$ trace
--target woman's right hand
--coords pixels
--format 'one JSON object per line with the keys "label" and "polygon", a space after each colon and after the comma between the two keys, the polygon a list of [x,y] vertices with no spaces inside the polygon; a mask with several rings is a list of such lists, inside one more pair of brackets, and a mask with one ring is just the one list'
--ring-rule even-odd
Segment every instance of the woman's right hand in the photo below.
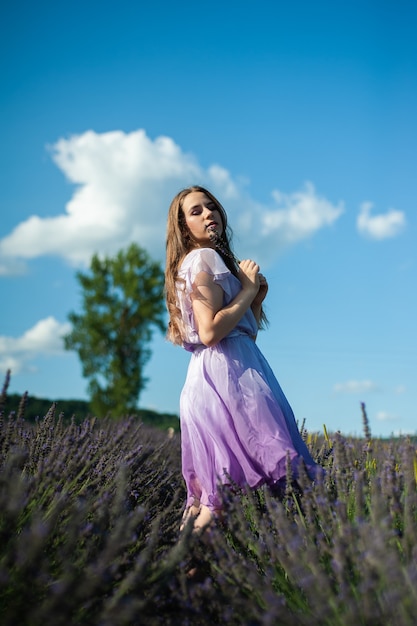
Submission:
{"label": "woman's right hand", "polygon": [[239,266],[239,272],[238,276],[242,285],[242,289],[253,292],[254,297],[258,293],[260,284],[259,274],[260,266],[253,261],[249,259],[240,261]]}

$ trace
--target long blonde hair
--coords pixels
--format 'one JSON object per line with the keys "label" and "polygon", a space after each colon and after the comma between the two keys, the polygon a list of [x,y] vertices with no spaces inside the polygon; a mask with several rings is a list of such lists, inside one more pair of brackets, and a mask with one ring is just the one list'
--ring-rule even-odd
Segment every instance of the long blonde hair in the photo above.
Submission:
{"label": "long blonde hair", "polygon": [[171,342],[177,345],[182,345],[183,341],[182,320],[178,304],[177,290],[178,286],[178,270],[183,259],[195,246],[186,223],[183,211],[183,203],[186,196],[194,192],[202,192],[213,202],[221,217],[223,229],[221,240],[221,246],[217,247],[217,251],[221,256],[229,270],[237,277],[238,271],[237,261],[232,251],[231,244],[232,232],[227,222],[227,215],[222,205],[211,192],[203,187],[196,185],[181,190],[172,200],[168,213],[166,237],[165,294],[169,318],[167,337]]}

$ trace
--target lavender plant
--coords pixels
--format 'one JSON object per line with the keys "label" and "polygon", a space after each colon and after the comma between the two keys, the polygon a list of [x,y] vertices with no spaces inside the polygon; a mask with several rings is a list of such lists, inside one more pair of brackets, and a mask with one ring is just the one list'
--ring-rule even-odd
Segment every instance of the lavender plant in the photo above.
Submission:
{"label": "lavender plant", "polygon": [[[0,416],[0,623],[5,626],[69,626],[124,626],[140,624],[324,625],[371,625],[403,626],[414,623],[417,607],[417,539],[416,442],[411,438],[372,439],[369,423],[364,438],[343,437],[340,433],[309,434],[302,426],[303,438],[323,468],[313,483],[302,470],[295,484],[288,467],[286,486],[280,491],[263,487],[255,491],[221,488],[224,514],[212,531],[200,537],[192,534],[189,526],[179,538],[178,529],[185,494],[180,471],[180,444],[178,435],[168,438],[167,433],[147,427],[132,418],[113,421],[86,419],[80,424],[66,422],[53,405],[45,417],[32,424],[24,420],[25,398],[14,414]],[[198,575],[190,580],[186,575],[191,561],[198,566]]]}
{"label": "lavender plant", "polygon": [[209,227],[209,235],[210,239],[215,246],[215,247],[221,254],[229,259],[233,262],[236,267],[238,267],[240,260],[234,255],[226,241],[217,231],[215,226]]}

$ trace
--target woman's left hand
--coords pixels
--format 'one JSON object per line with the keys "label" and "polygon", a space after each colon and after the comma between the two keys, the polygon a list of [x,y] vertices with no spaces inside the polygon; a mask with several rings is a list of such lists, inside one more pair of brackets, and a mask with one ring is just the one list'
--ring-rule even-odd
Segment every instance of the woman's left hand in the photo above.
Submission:
{"label": "woman's left hand", "polygon": [[257,306],[261,305],[265,298],[267,294],[268,290],[268,284],[266,279],[263,274],[259,273],[258,275],[259,279],[259,290],[252,303],[252,306]]}

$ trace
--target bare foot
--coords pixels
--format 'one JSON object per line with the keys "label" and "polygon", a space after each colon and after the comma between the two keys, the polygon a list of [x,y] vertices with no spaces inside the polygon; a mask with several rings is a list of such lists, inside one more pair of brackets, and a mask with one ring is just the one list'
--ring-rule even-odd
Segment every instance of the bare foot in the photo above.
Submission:
{"label": "bare foot", "polygon": [[211,510],[205,505],[201,505],[199,513],[194,522],[194,531],[201,531],[207,529],[213,521],[213,514]]}
{"label": "bare foot", "polygon": [[180,528],[180,532],[182,531],[187,524],[190,519],[194,519],[195,520],[198,516],[200,512],[201,508],[200,503],[194,503],[194,504],[186,508],[183,515],[181,522]]}

